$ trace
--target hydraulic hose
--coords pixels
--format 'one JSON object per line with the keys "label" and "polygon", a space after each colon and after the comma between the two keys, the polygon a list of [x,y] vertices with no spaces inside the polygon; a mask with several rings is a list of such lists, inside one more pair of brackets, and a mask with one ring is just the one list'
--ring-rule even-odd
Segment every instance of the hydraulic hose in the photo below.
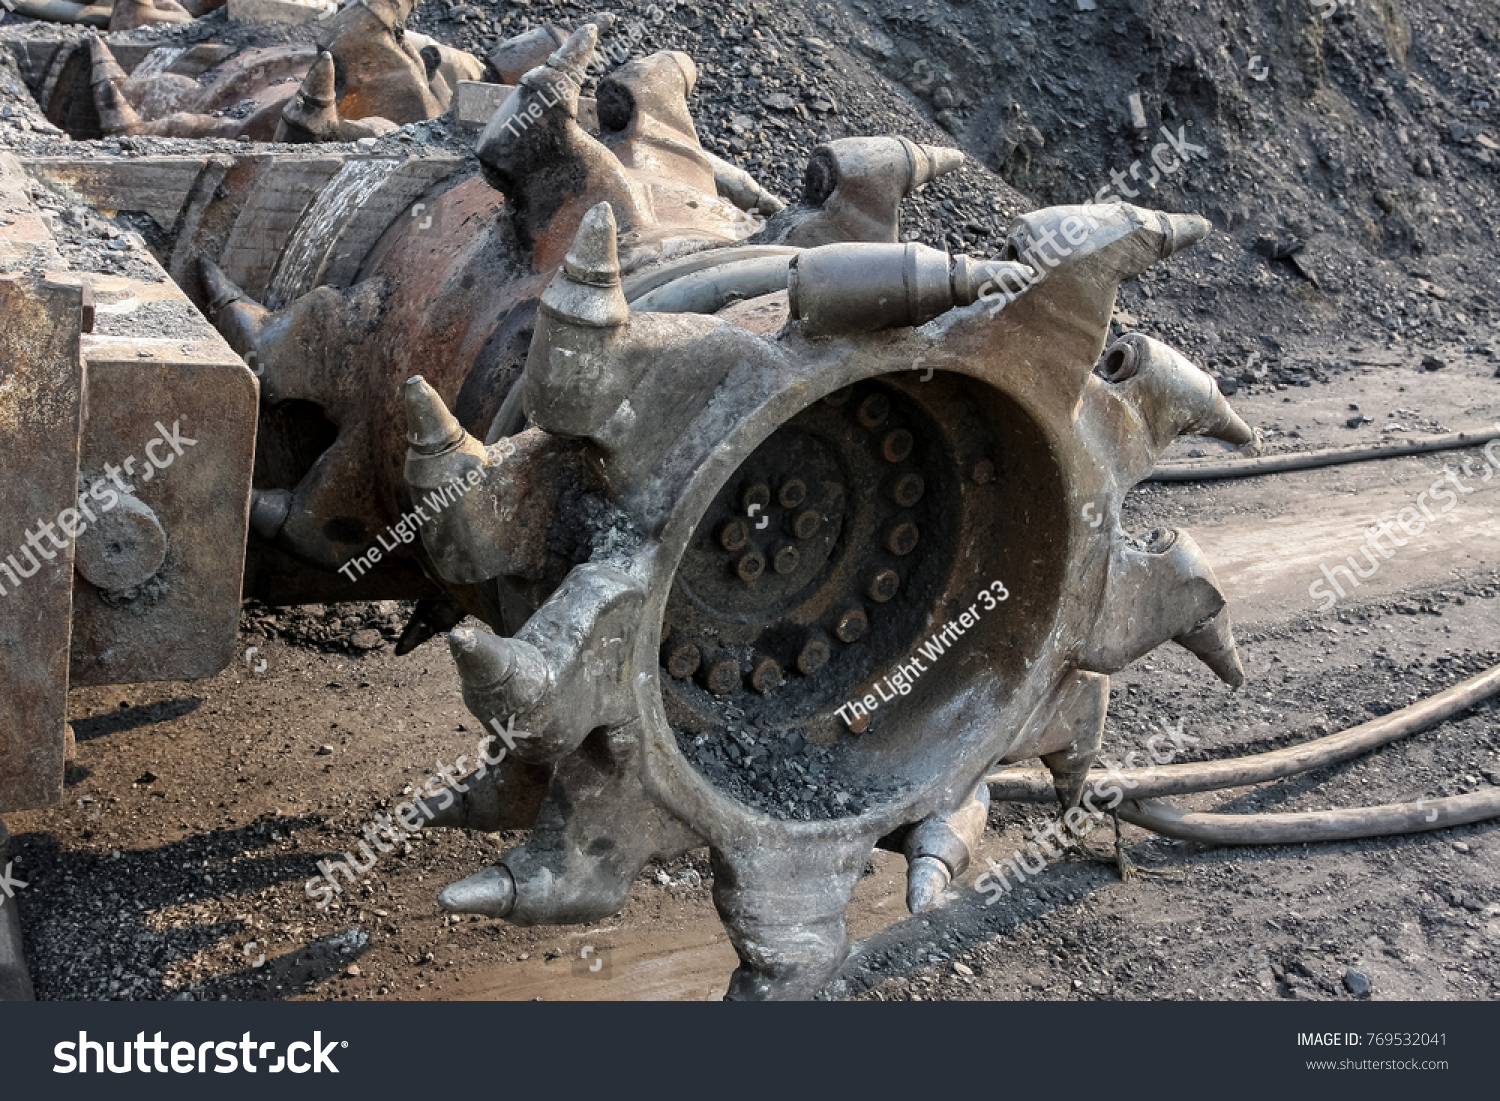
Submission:
{"label": "hydraulic hose", "polygon": [[1415,833],[1463,825],[1500,817],[1500,787],[1484,791],[1407,803],[1323,811],[1237,815],[1212,813],[1186,813],[1168,804],[1153,800],[1124,802],[1117,811],[1122,820],[1172,838],[1224,845],[1265,845],[1336,841]]}
{"label": "hydraulic hose", "polygon": [[[1133,801],[1250,785],[1283,778],[1317,768],[1339,764],[1378,747],[1429,728],[1500,692],[1500,664],[1409,706],[1344,731],[1287,748],[1251,756],[1118,772],[1111,781],[1126,788]],[[986,777],[992,800],[1019,802],[1046,802],[1056,798],[1053,776],[1043,769],[1006,769]],[[1098,779],[1109,779],[1111,774],[1101,771],[1095,774]]]}
{"label": "hydraulic hose", "polygon": [[[1402,804],[1319,812],[1237,815],[1185,812],[1153,800],[1159,797],[1240,787],[1279,779],[1342,762],[1435,725],[1500,692],[1500,664],[1417,703],[1352,728],[1299,745],[1252,756],[1111,773],[1101,771],[1094,774],[1099,781],[1108,780],[1130,793],[1117,811],[1123,820],[1171,837],[1225,844],[1286,844],[1328,840],[1342,840],[1426,831],[1500,817],[1500,789]],[[1056,797],[1053,777],[1041,769],[1011,769],[986,778],[992,801],[1047,802]]]}
{"label": "hydraulic hose", "polygon": [[631,301],[631,309],[638,312],[713,314],[732,302],[763,296],[787,288],[789,255],[780,254],[738,260],[686,274]]}
{"label": "hydraulic hose", "polygon": [[1326,449],[1249,458],[1224,463],[1202,462],[1169,463],[1158,466],[1146,480],[1158,482],[1199,481],[1247,477],[1478,446],[1500,438],[1500,430],[1462,432],[1388,444]]}

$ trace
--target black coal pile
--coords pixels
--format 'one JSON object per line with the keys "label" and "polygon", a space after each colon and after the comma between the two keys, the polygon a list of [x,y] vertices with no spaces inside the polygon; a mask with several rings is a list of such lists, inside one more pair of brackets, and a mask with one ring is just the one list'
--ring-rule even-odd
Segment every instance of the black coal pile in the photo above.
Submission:
{"label": "black coal pile", "polygon": [[[797,195],[805,157],[818,142],[841,136],[890,133],[964,149],[972,162],[906,204],[904,236],[972,254],[996,255],[1011,217],[1027,208],[1092,200],[1104,191],[1147,207],[1206,214],[1217,228],[1214,237],[1122,292],[1123,327],[1140,327],[1202,359],[1213,357],[1238,385],[1290,387],[1321,380],[1317,371],[1257,373],[1257,367],[1281,361],[1309,337],[1373,331],[1389,346],[1484,342],[1500,317],[1500,274],[1491,262],[1500,219],[1500,93],[1494,80],[1500,45],[1490,0],[1408,0],[1371,6],[1339,0],[1290,5],[1207,0],[1195,5],[1130,2],[1099,4],[1062,0],[859,0],[795,5],[743,0],[700,6],[630,2],[614,5],[639,54],[675,48],[693,55],[701,73],[693,107],[704,146],[744,167],[785,198]],[[419,29],[484,55],[501,38],[549,21],[571,26],[594,6],[541,0],[519,7],[425,0],[413,22]]]}
{"label": "black coal pile", "polygon": [[857,815],[874,803],[886,801],[901,789],[894,786],[873,787],[851,778],[846,765],[847,751],[842,743],[826,746],[807,741],[798,731],[762,730],[743,723],[743,714],[728,708],[729,723],[725,731],[705,734],[674,730],[679,749],[698,772],[725,793],[766,814],[783,819],[820,820]]}

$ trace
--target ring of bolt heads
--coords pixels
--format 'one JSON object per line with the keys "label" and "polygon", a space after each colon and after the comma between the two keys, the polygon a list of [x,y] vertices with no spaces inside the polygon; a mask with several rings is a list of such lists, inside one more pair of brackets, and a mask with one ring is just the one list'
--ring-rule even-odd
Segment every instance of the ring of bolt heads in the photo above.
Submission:
{"label": "ring of bolt heads", "polygon": [[873,799],[894,793],[852,780],[839,749],[853,735],[826,716],[843,702],[846,691],[907,653],[927,619],[927,613],[951,566],[953,539],[944,518],[956,515],[957,482],[935,421],[911,396],[881,382],[865,382],[837,391],[798,414],[770,436],[727,481],[701,520],[683,556],[667,604],[660,657],[665,707],[681,750],[699,772],[726,793],[778,817],[823,818],[861,812]]}

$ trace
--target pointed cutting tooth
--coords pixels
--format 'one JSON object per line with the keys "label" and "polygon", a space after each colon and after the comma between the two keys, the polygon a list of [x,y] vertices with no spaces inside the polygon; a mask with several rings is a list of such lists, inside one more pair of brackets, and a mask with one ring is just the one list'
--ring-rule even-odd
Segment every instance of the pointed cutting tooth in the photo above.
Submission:
{"label": "pointed cutting tooth", "polygon": [[1069,747],[1042,756],[1043,762],[1053,776],[1054,787],[1063,812],[1080,805],[1089,772],[1100,748],[1108,699],[1108,679],[1100,675],[1075,670],[1053,702],[1054,720],[1071,734]]}
{"label": "pointed cutting tooth", "polygon": [[[525,181],[553,162],[572,159],[576,153],[568,133],[568,120],[576,124],[580,91],[598,34],[594,24],[582,25],[542,63],[524,72],[514,90],[499,104],[474,147],[493,185],[503,191],[524,190]],[[497,53],[491,64],[504,64]],[[553,202],[560,196],[548,195]]]}
{"label": "pointed cutting tooth", "polygon": [[450,885],[438,895],[438,904],[447,912],[479,914],[495,918],[506,918],[514,909],[516,897],[515,882],[509,870],[502,864],[497,864],[474,875]]}
{"label": "pointed cutting tooth", "polygon": [[609,202],[600,202],[585,214],[565,259],[561,275],[552,281],[543,296],[543,305],[553,316],[590,328],[609,328],[623,325],[629,318],[629,308],[620,285],[615,218]]}
{"label": "pointed cutting tooth", "polygon": [[1216,614],[1173,640],[1194,654],[1222,680],[1233,688],[1240,688],[1246,680],[1233,635],[1229,612],[1226,606]]}
{"label": "pointed cutting tooth", "polygon": [[107,43],[95,34],[88,38],[88,51],[91,70],[91,84],[96,85],[104,81],[122,83],[128,80],[128,76],[118,62]]}
{"label": "pointed cutting tooth", "polygon": [[300,93],[303,97],[318,106],[333,106],[336,101],[336,69],[333,55],[328,50],[322,50],[301,85]]}
{"label": "pointed cutting tooth", "polygon": [[911,861],[908,868],[908,880],[907,903],[909,911],[913,914],[921,914],[936,904],[951,882],[951,876],[947,867],[942,860],[932,856],[919,856]]}
{"label": "pointed cutting tooth", "polygon": [[1215,383],[1211,396],[1212,406],[1210,414],[1204,419],[1199,431],[1202,435],[1242,447],[1253,443],[1256,438],[1254,431],[1233,409]]}
{"label": "pointed cutting tooth", "polygon": [[513,649],[507,644],[513,640],[502,639],[467,628],[457,628],[449,633],[450,648],[464,684],[480,688],[489,688],[504,684],[515,674],[516,658]]}
{"label": "pointed cutting tooth", "polygon": [[917,148],[923,156],[917,158],[918,163],[911,186],[913,191],[938,177],[958,170],[964,164],[965,156],[961,151],[951,148],[920,143]]}
{"label": "pointed cutting tooth", "polygon": [[1162,226],[1163,238],[1160,257],[1164,259],[1205,239],[1212,232],[1212,225],[1207,219],[1197,215],[1158,213]]}
{"label": "pointed cutting tooth", "polygon": [[990,802],[987,785],[980,783],[970,797],[951,811],[927,818],[915,825],[905,838],[903,849],[908,860],[908,907],[913,914],[920,913],[934,905],[947,888],[954,875],[961,874],[969,865],[985,826]]}
{"label": "pointed cutting tooth", "polygon": [[418,374],[408,379],[404,387],[404,404],[408,430],[407,437],[410,447],[420,455],[436,455],[451,448],[464,438],[465,430],[449,410],[438,393]]}
{"label": "pointed cutting tooth", "polygon": [[286,489],[254,489],[252,493],[250,517],[250,528],[262,538],[270,541],[278,534],[288,518],[294,495]]}
{"label": "pointed cutting tooth", "polygon": [[528,711],[542,698],[551,680],[545,659],[537,648],[521,640],[496,636],[459,627],[449,633],[450,646],[470,709],[481,719],[496,718],[503,722],[510,716]]}
{"label": "pointed cutting tooth", "polygon": [[245,292],[234,283],[213,260],[205,256],[199,258],[200,275],[208,295],[208,308],[211,315],[216,315],[227,306],[238,300],[248,300]]}
{"label": "pointed cutting tooth", "polygon": [[129,79],[105,42],[94,35],[88,42],[92,93],[102,132],[107,135],[132,133],[142,124],[139,115],[126,99],[120,87]]}
{"label": "pointed cutting tooth", "polygon": [[597,44],[600,29],[595,23],[584,23],[573,32],[564,44],[547,59],[547,67],[575,78],[575,83],[581,86],[587,68]]}
{"label": "pointed cutting tooth", "polygon": [[612,209],[606,201],[593,206],[585,215],[565,259],[565,270],[575,281],[595,286],[611,286],[619,284],[620,278],[617,250],[617,229]]}
{"label": "pointed cutting tooth", "polygon": [[287,102],[282,112],[283,125],[277,129],[276,139],[281,141],[336,140],[341,122],[336,103],[335,66],[332,54],[326,50],[321,52],[309,70],[296,95]]}
{"label": "pointed cutting tooth", "polygon": [[255,349],[258,336],[268,312],[264,307],[255,302],[228,277],[216,263],[206,257],[199,257],[199,273],[206,294],[208,316],[236,353],[246,357]]}

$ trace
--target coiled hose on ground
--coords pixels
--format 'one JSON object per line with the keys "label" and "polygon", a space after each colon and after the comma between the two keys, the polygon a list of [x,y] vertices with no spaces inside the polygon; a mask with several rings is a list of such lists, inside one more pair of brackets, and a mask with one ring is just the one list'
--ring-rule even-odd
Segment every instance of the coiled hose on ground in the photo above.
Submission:
{"label": "coiled hose on ground", "polygon": [[[1225,845],[1267,845],[1355,839],[1435,830],[1500,817],[1500,789],[1400,804],[1311,812],[1236,815],[1182,812],[1159,797],[1247,786],[1341,763],[1386,744],[1430,728],[1500,692],[1500,664],[1484,672],[1410,706],[1352,728],[1296,746],[1246,757],[1096,775],[1131,793],[1116,811],[1122,820],[1169,837]],[[1006,769],[986,777],[992,801],[1047,802],[1056,797],[1053,778],[1041,769]]]}

